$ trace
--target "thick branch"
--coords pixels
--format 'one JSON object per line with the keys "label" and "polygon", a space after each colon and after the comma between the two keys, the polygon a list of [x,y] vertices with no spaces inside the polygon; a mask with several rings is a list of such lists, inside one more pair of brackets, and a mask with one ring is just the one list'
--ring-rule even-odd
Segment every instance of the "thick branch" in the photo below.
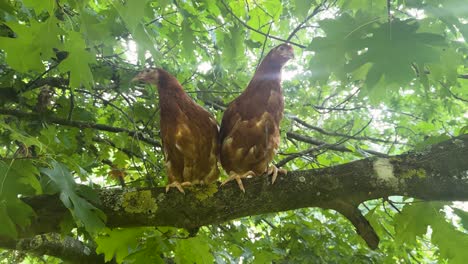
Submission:
{"label": "thick branch", "polygon": [[[468,135],[463,135],[422,150],[388,158],[369,158],[328,168],[289,172],[286,176],[280,175],[274,185],[270,185],[270,177],[265,175],[244,180],[245,194],[240,192],[235,182],[220,188],[211,196],[202,200],[198,192],[188,189],[184,195],[174,190],[166,194],[164,188],[156,188],[136,190],[132,189],[109,189],[100,191],[101,204],[96,205],[106,213],[109,227],[153,226],[171,226],[190,229],[206,225],[219,223],[242,217],[309,207],[318,207],[337,210],[349,219],[356,227],[359,233],[371,247],[375,247],[378,241],[368,223],[355,208],[364,201],[396,195],[408,196],[426,200],[467,201],[468,195]],[[57,231],[61,219],[68,213],[56,195],[45,195],[35,197],[23,198],[35,211],[37,215],[29,229],[25,230],[20,236],[26,236]]]}
{"label": "thick branch", "polygon": [[[70,237],[66,237],[62,238],[59,234],[53,233],[51,234],[46,234],[40,235],[30,238],[21,239],[17,241],[9,240],[0,240],[0,247],[10,249],[28,252],[38,256],[48,255],[57,257],[69,263],[104,263],[104,256],[95,254],[95,248],[89,248],[80,241]],[[111,263],[115,263],[112,260]]]}
{"label": "thick branch", "polygon": [[70,120],[56,117],[52,116],[46,116],[35,113],[31,113],[8,109],[0,109],[0,115],[9,115],[17,117],[22,119],[29,120],[43,120],[50,123],[67,126],[81,128],[79,129],[88,128],[93,128],[97,130],[105,131],[110,132],[117,133],[121,132],[126,133],[130,136],[137,138],[140,140],[155,146],[161,147],[159,141],[149,138],[145,137],[141,132],[127,129],[89,122]]}

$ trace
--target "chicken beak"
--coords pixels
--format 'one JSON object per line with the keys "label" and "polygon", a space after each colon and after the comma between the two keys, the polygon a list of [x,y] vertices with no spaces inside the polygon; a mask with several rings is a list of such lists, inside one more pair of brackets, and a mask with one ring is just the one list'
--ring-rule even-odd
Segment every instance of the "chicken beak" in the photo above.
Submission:
{"label": "chicken beak", "polygon": [[287,54],[288,59],[294,59],[295,57],[293,51],[289,52]]}
{"label": "chicken beak", "polygon": [[142,74],[140,73],[136,75],[131,81],[132,82],[138,82],[142,80]]}

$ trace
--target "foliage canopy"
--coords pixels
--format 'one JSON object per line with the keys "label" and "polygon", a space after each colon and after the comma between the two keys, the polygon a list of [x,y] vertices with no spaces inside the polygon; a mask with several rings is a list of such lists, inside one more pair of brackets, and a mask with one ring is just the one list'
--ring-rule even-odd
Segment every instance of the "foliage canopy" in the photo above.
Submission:
{"label": "foliage canopy", "polygon": [[[20,197],[43,194],[59,194],[61,201],[70,211],[70,217],[60,225],[64,235],[81,238],[87,246],[105,255],[105,261],[135,263],[167,261],[205,263],[217,262],[280,263],[407,263],[447,260],[451,263],[464,263],[468,241],[468,215],[465,204],[415,202],[409,197],[393,197],[365,202],[360,208],[381,238],[380,250],[370,251],[345,218],[333,211],[310,208],[240,219],[233,222],[202,227],[195,237],[184,230],[164,227],[123,228],[110,230],[105,228],[106,216],[89,201],[97,201],[96,189],[118,187],[118,179],[124,179],[128,187],[161,186],[165,185],[165,173],[158,135],[158,97],[154,87],[132,85],[129,80],[143,67],[162,67],[176,76],[193,99],[214,113],[219,121],[227,104],[244,89],[260,60],[270,48],[287,40],[295,47],[296,58],[283,72],[286,116],[282,124],[282,145],[275,162],[290,170],[328,167],[371,156],[384,157],[424,147],[467,132],[468,65],[468,10],[466,0],[384,1],[362,0],[287,1],[271,0],[249,1],[222,0],[181,1],[121,0],[89,1],[64,0],[50,1],[24,0],[0,0],[0,219],[0,238],[18,239],[20,230],[29,225],[35,213]],[[4,261],[38,260],[59,261],[47,256],[35,257],[6,250],[1,255]]]}

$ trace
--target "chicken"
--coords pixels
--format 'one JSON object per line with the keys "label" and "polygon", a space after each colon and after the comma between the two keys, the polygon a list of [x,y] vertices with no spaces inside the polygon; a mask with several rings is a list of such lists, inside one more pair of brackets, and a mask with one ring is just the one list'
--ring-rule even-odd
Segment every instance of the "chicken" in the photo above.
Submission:
{"label": "chicken", "polygon": [[276,179],[278,171],[286,174],[286,170],[278,170],[274,165],[268,166],[272,160],[279,146],[280,140],[279,124],[283,116],[284,102],[281,86],[281,71],[286,62],[294,57],[293,48],[287,44],[281,44],[271,50],[261,63],[244,92],[230,104],[224,114],[220,130],[220,162],[230,177],[221,184],[223,185],[232,180],[236,180],[241,190],[245,192],[241,178],[259,175],[265,173],[272,174],[272,184]]}
{"label": "chicken", "polygon": [[183,186],[189,186],[193,184],[208,184],[216,180],[219,175],[219,170],[217,165],[219,144],[217,123],[211,114],[193,101],[184,91],[182,87],[175,77],[171,75],[163,69],[146,69],[137,75],[133,80],[148,83],[157,86],[159,94],[160,120],[160,130],[169,184],[166,187],[166,193],[171,186],[177,188],[180,192],[184,193]]}

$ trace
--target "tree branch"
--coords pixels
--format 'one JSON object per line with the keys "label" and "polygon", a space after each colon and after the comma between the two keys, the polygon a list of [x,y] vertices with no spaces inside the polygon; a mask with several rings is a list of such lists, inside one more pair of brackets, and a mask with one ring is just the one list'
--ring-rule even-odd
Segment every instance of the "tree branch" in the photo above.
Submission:
{"label": "tree branch", "polygon": [[[321,146],[321,148],[326,148],[332,150],[343,152],[353,152],[353,151],[340,144],[330,144],[320,140],[307,136],[298,134],[294,132],[287,132],[286,134],[289,139],[294,139],[303,142],[318,146]],[[363,151],[376,156],[382,157],[386,157],[389,155],[375,151],[371,150],[367,150],[361,149]]]}
{"label": "tree branch", "polygon": [[[468,161],[468,134],[426,148],[419,152],[412,152],[389,158],[368,158],[328,168],[289,172],[286,176],[280,175],[272,186],[269,176],[264,175],[244,180],[246,193],[240,192],[235,182],[218,189],[216,193],[206,199],[200,198],[199,191],[187,188],[185,195],[175,191],[165,192],[165,188],[125,189],[108,189],[99,191],[101,204],[95,205],[106,213],[109,227],[156,226],[170,226],[191,229],[206,225],[215,224],[242,217],[309,207],[320,207],[326,209],[334,209],[350,219],[370,247],[375,248],[378,241],[371,227],[355,208],[364,201],[396,195],[408,196],[425,200],[468,201]],[[30,227],[21,231],[20,236],[25,237],[37,234],[55,232],[59,229],[61,219],[69,213],[60,201],[58,195],[43,195],[22,199],[34,209],[37,216]]]}
{"label": "tree branch", "polygon": [[304,49],[306,46],[304,45],[289,41],[290,40],[280,38],[275,36],[270,35],[261,31],[250,26],[245,22],[234,14],[234,13],[224,1],[221,1],[221,2],[231,16],[235,18],[238,21],[245,27],[253,31],[266,37],[284,42]]}
{"label": "tree branch", "polygon": [[[32,238],[19,239],[19,240],[0,239],[0,247],[10,249],[28,252],[38,256],[47,255],[57,257],[68,263],[95,263],[97,264],[104,263],[104,256],[97,254],[95,248],[91,248],[83,244],[82,242],[71,237],[66,237],[62,238],[60,234],[54,233],[46,234],[36,236]],[[112,259],[109,263],[116,263]]]}
{"label": "tree branch", "polygon": [[121,132],[126,133],[130,136],[138,138],[138,139],[154,146],[161,147],[160,141],[145,137],[141,132],[127,129],[89,122],[70,120],[60,118],[52,116],[47,116],[34,113],[22,112],[22,111],[7,109],[0,109],[0,115],[8,115],[13,116],[27,120],[31,120],[34,121],[39,120],[43,120],[50,123],[67,126],[81,128],[79,129],[88,128],[93,128],[98,130],[116,133],[120,133]]}
{"label": "tree branch", "polygon": [[406,144],[398,141],[393,141],[376,138],[372,137],[362,136],[354,136],[341,133],[327,131],[322,128],[315,126],[312,125],[295,116],[290,116],[289,118],[295,121],[301,125],[305,127],[316,131],[322,134],[331,136],[349,138],[349,139],[360,140],[370,141],[382,143],[393,144],[401,144],[405,145]]}
{"label": "tree branch", "polygon": [[324,0],[323,2],[318,4],[314,9],[311,14],[306,17],[290,34],[287,39],[288,42],[292,39],[299,30],[303,28],[304,24],[306,23],[312,18],[320,12],[323,11],[321,8],[326,2],[328,0]]}

